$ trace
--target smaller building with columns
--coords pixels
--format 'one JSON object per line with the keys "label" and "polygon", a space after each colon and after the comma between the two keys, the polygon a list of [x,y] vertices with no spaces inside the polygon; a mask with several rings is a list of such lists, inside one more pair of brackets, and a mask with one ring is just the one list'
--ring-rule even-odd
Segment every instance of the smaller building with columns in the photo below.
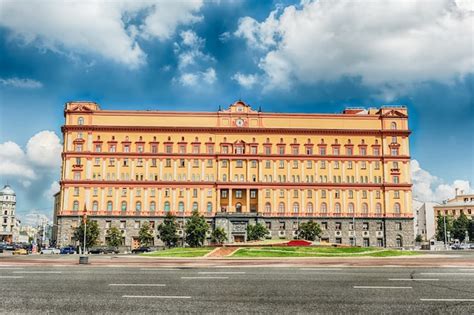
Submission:
{"label": "smaller building with columns", "polygon": [[16,201],[16,195],[12,188],[8,185],[5,185],[0,191],[0,208],[1,212],[0,217],[1,222],[0,229],[0,242],[10,243],[14,241],[18,232],[18,222],[15,217]]}

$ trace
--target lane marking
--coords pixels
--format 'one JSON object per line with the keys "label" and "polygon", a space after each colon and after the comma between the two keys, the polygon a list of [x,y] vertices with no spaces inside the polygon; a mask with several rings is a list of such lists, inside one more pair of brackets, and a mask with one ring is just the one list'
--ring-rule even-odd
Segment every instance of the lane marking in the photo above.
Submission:
{"label": "lane marking", "polygon": [[443,298],[439,299],[425,298],[426,299],[421,298],[420,301],[437,301],[454,302],[474,302],[474,299],[465,299],[451,298],[453,299]]}
{"label": "lane marking", "polygon": [[385,286],[355,286],[352,288],[359,289],[412,289],[412,287],[403,287]]}
{"label": "lane marking", "polygon": [[109,284],[109,286],[137,286],[154,287],[162,287],[167,286],[164,284]]}
{"label": "lane marking", "polygon": [[25,277],[21,276],[0,276],[0,278],[11,279],[21,279]]}
{"label": "lane marking", "polygon": [[229,272],[224,271],[222,272],[198,272],[198,274],[244,274],[247,272],[233,272],[229,271]]}
{"label": "lane marking", "polygon": [[220,276],[214,277],[207,277],[205,276],[201,277],[197,276],[195,277],[189,276],[191,277],[181,277],[181,279],[227,279],[230,277],[218,277]]}
{"label": "lane marking", "polygon": [[404,278],[406,279],[401,278],[397,279],[395,278],[391,278],[387,280],[392,281],[439,281],[439,279],[414,279]]}
{"label": "lane marking", "polygon": [[474,271],[474,269],[459,269],[459,271]]}
{"label": "lane marking", "polygon": [[22,270],[25,268],[15,267],[0,267],[0,270]]}
{"label": "lane marking", "polygon": [[122,298],[149,298],[166,299],[190,299],[193,297],[189,296],[143,296],[127,295],[123,295]]}
{"label": "lane marking", "polygon": [[144,271],[179,271],[183,269],[169,268],[142,268],[139,270]]}
{"label": "lane marking", "polygon": [[444,273],[419,273],[422,275],[469,275],[474,276],[474,273],[452,273],[446,272]]}
{"label": "lane marking", "polygon": [[61,271],[14,271],[11,273],[18,274],[60,274],[63,272]]}
{"label": "lane marking", "polygon": [[343,269],[339,268],[301,268],[298,270],[305,271],[339,271]]}

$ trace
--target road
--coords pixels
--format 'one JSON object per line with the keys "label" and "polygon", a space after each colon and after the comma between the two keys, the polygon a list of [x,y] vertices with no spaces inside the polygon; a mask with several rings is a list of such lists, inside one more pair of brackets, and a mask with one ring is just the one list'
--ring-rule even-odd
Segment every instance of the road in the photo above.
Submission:
{"label": "road", "polygon": [[197,313],[389,313],[433,314],[437,313],[474,314],[474,268],[462,267],[329,267],[321,266],[311,267],[245,266],[171,267],[150,267],[107,265],[27,265],[3,263],[0,267],[0,312],[9,314],[80,313],[180,313],[184,312]]}

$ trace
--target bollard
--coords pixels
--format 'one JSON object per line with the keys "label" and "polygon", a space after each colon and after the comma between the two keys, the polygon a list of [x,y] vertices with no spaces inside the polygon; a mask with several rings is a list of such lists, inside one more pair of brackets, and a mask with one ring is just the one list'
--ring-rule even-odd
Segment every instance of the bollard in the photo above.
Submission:
{"label": "bollard", "polygon": [[86,256],[80,256],[79,259],[79,264],[88,264],[88,257]]}

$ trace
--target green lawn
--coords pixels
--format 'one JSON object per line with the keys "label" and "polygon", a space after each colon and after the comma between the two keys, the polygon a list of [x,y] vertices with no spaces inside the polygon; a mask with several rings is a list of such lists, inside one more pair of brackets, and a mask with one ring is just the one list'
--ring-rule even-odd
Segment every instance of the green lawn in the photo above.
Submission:
{"label": "green lawn", "polygon": [[141,254],[141,256],[162,257],[201,257],[212,251],[215,248],[207,247],[204,247],[200,248],[175,248],[146,253]]}
{"label": "green lawn", "polygon": [[348,247],[337,248],[329,247],[255,247],[253,248],[241,248],[234,253],[231,257],[310,257],[379,257],[402,256],[416,255],[420,253],[416,252],[386,249],[372,248]]}

